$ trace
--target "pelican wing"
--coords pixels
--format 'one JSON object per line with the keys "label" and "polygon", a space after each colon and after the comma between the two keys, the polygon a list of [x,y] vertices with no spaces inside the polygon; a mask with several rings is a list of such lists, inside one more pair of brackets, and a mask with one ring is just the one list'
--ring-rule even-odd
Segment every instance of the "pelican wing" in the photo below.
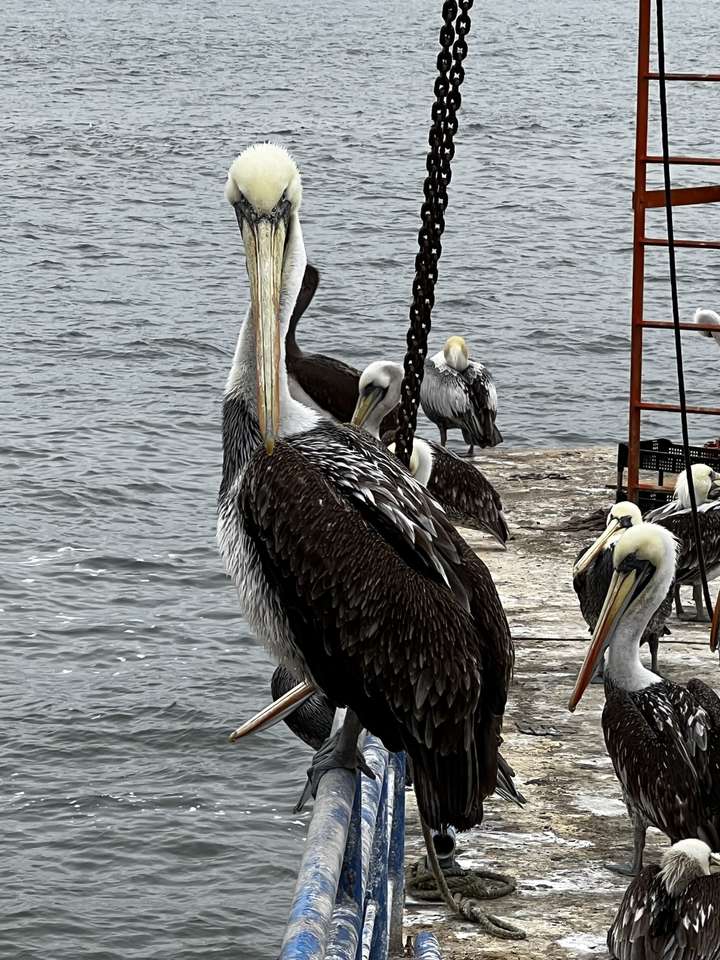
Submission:
{"label": "pelican wing", "polygon": [[482,363],[471,362],[466,369],[460,375],[467,385],[470,403],[470,409],[466,423],[467,433],[466,440],[482,446],[494,446],[501,442],[503,438],[495,423],[497,404],[497,394],[493,379],[486,367]]}
{"label": "pelican wing", "polygon": [[[663,517],[657,517],[655,521],[670,531],[680,541],[676,572],[676,582],[685,584],[694,582],[699,577],[692,516],[689,507],[673,512]],[[698,516],[706,569],[709,575],[713,575],[720,562],[720,500],[711,500],[698,507]]]}
{"label": "pelican wing", "polygon": [[425,363],[425,370],[421,390],[421,404],[428,418],[434,421],[443,420],[453,421],[463,419],[469,415],[471,408],[468,386],[456,371],[444,364],[440,367],[430,358]]}
{"label": "pelican wing", "polygon": [[407,749],[412,758],[419,801],[429,822],[467,827],[482,819],[482,799],[496,787],[498,737],[512,665],[512,645],[502,607],[487,569],[465,544],[430,497],[379,444],[357,431],[324,423],[323,427],[278,443],[270,458],[260,449],[246,467],[239,495],[244,523],[312,678],[333,702],[350,706],[369,730],[382,738],[389,750]]}
{"label": "pelican wing", "polygon": [[686,688],[662,681],[640,691],[628,692],[606,683],[606,701],[602,721],[608,753],[630,804],[641,811],[649,822],[664,832],[675,842],[686,837],[702,836],[701,831],[711,826],[709,759],[707,751],[710,719]]}
{"label": "pelican wing", "polygon": [[720,875],[704,876],[691,881],[683,893],[672,898],[665,887],[657,864],[644,869],[629,885],[608,935],[607,942],[611,957],[621,960],[720,960]]}
{"label": "pelican wing", "polygon": [[659,872],[657,864],[646,867],[632,881],[626,890],[607,937],[607,944],[610,956],[619,960],[635,960],[640,957],[650,960],[654,957],[661,957],[662,953],[653,953],[640,947],[649,935],[651,923],[651,914],[649,900],[650,893]]}
{"label": "pelican wing", "polygon": [[427,489],[442,506],[452,521],[471,528],[485,530],[503,544],[507,541],[509,534],[502,507],[500,496],[492,485],[476,467],[457,456],[451,451],[432,441],[426,441],[432,450],[433,466]]}

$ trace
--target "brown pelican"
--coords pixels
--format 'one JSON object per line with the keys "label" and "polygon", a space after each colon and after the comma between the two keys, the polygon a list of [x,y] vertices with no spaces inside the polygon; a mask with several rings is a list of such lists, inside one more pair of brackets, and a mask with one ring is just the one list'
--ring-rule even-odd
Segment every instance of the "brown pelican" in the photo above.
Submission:
{"label": "brown pelican", "polygon": [[[717,312],[706,308],[698,308],[693,317],[693,322],[697,324],[716,325],[720,328],[720,316]],[[699,330],[698,333],[702,336],[712,338],[720,345],[720,329],[717,333],[707,330]]]}
{"label": "brown pelican", "polygon": [[[410,463],[410,472],[435,498],[453,523],[489,533],[504,548],[509,534],[499,495],[487,479],[474,467],[436,443],[415,437]],[[387,361],[378,361],[369,365],[362,373],[359,383],[359,393],[352,423],[365,429],[377,439],[381,437],[381,425],[399,401],[403,372],[401,365]],[[386,431],[382,436],[383,441],[394,454],[394,432]]]}
{"label": "brown pelican", "polygon": [[610,955],[617,960],[720,960],[720,855],[712,852],[708,844],[696,839],[687,839],[674,844],[664,853],[661,866],[654,865],[644,868],[628,887],[606,939]]}
{"label": "brown pelican", "polygon": [[694,836],[718,848],[720,841],[720,700],[708,685],[695,678],[683,686],[664,680],[640,664],[639,641],[652,615],[668,592],[674,576],[676,542],[668,530],[654,524],[642,523],[627,530],[616,544],[613,553],[614,574],[589,647],[569,702],[569,710],[575,710],[604,650],[608,650],[605,671],[605,705],[601,719],[607,750],[622,788],[635,828],[634,858],[632,867],[612,867],[620,872],[636,874],[641,868],[646,829],[649,823],[663,832],[674,842]]}
{"label": "brown pelican", "polygon": [[[680,543],[675,586],[676,615],[682,619],[706,622],[709,618],[705,607],[695,544],[695,539],[687,479],[684,471],[678,476],[672,502],[647,514],[645,519],[661,525],[670,530]],[[691,468],[697,503],[707,579],[711,580],[720,575],[720,499],[708,500],[720,494],[720,475],[706,464],[696,463]],[[687,615],[681,602],[680,589],[684,585],[692,585],[695,608],[694,616]]]}
{"label": "brown pelican", "polygon": [[[289,391],[292,398],[321,414],[343,423],[349,422],[356,402],[360,372],[355,368],[335,358],[321,354],[307,353],[301,350],[296,341],[297,324],[312,300],[319,283],[319,273],[314,266],[307,263],[298,297],[294,306],[285,340],[285,349]],[[395,415],[392,411],[382,426],[384,430],[394,429],[397,424]]]}
{"label": "brown pelican", "polygon": [[439,427],[441,446],[446,446],[448,429],[461,429],[464,440],[469,444],[468,455],[472,456],[475,444],[481,447],[494,446],[502,442],[502,436],[495,424],[497,404],[497,395],[495,385],[488,369],[481,363],[470,360],[466,343],[462,337],[454,336],[447,340],[443,349],[425,362],[424,378],[421,386],[420,402],[426,416]]}
{"label": "brown pelican", "polygon": [[431,498],[387,450],[361,431],[326,420],[289,396],[283,343],[305,271],[306,260],[299,217],[301,186],[298,170],[286,151],[270,143],[246,149],[230,167],[225,195],[235,210],[245,249],[251,304],[241,329],[226,388],[223,411],[223,473],[218,502],[218,540],[227,570],[236,584],[247,622],[281,664],[322,691],[334,706],[347,706],[346,720],[334,742],[316,756],[314,779],[331,766],[358,767],[357,735],[364,726],[393,751],[406,750],[411,761],[419,810],[430,828],[468,828],[482,821],[484,799],[496,788],[499,736],[513,661],[513,646],[502,606],[487,568],[463,541]]}
{"label": "brown pelican", "polygon": [[[578,597],[583,617],[591,633],[593,632],[604,603],[613,573],[613,547],[624,531],[642,522],[641,512],[634,503],[624,501],[614,505],[608,514],[605,531],[588,547],[580,551],[573,568],[573,586]],[[642,643],[648,643],[651,653],[651,669],[656,672],[659,637],[668,632],[665,623],[672,610],[672,588],[652,617],[642,637]],[[596,677],[602,679],[602,660],[600,660]]]}
{"label": "brown pelican", "polygon": [[[301,740],[316,750],[320,748],[330,735],[335,711],[327,698],[319,690],[315,690],[296,710],[282,717],[289,729]],[[497,784],[495,793],[502,798],[521,806],[525,804],[525,798],[518,790],[514,782],[515,773],[500,753],[498,753],[498,767]],[[280,664],[275,670],[271,679],[271,691],[275,703],[301,685],[295,677]],[[261,713],[268,714],[268,708]],[[408,776],[408,786],[412,782]]]}

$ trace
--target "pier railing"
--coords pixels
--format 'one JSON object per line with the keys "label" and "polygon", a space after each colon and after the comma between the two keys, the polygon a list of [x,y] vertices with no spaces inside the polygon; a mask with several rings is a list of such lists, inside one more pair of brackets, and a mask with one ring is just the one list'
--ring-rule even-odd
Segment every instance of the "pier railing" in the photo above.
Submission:
{"label": "pier railing", "polygon": [[[389,754],[377,738],[367,737],[364,747],[365,760],[376,775],[374,780],[342,770],[330,770],[320,782],[279,960],[382,960],[402,954],[402,921],[404,897],[405,754]],[[415,955],[425,960],[434,960],[440,956],[435,938],[426,934],[417,938]]]}

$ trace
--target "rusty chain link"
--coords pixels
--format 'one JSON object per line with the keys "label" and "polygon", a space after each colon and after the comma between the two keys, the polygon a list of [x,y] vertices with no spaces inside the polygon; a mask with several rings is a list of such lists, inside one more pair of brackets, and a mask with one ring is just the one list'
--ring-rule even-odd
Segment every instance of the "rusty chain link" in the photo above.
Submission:
{"label": "rusty chain link", "polygon": [[464,78],[463,62],[467,54],[466,36],[471,26],[469,12],[474,0],[446,0],[442,10],[443,23],[440,33],[440,52],[437,59],[438,75],[434,84],[435,101],[432,107],[423,202],[421,209],[421,225],[418,235],[419,250],[416,256],[411,308],[396,438],[396,454],[405,465],[409,464],[417,418],[418,405],[434,302],[434,290],[438,275],[438,264],[442,251],[441,238],[445,227],[444,216],[448,201],[447,189],[452,177],[451,164],[454,154],[454,138],[458,128],[457,112],[461,104],[460,88]]}

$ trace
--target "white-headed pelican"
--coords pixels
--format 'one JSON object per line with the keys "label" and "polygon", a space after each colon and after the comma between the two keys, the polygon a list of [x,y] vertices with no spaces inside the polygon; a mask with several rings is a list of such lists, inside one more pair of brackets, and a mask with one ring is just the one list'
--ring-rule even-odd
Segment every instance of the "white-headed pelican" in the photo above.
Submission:
{"label": "white-headed pelican", "polygon": [[605,672],[605,705],[601,719],[607,750],[622,788],[635,828],[634,858],[631,868],[614,866],[620,872],[637,874],[641,867],[647,824],[655,826],[675,842],[693,836],[719,848],[720,839],[720,700],[711,688],[696,678],[683,686],[665,680],[642,665],[639,654],[640,640],[654,612],[667,594],[675,574],[676,541],[667,530],[654,524],[642,523],[627,530],[616,543],[613,553],[614,571],[605,602],[568,705],[574,711],[603,653],[607,649]]}
{"label": "white-headed pelican", "polygon": [[453,336],[447,340],[442,350],[426,361],[420,397],[421,406],[427,417],[439,427],[441,446],[446,446],[448,429],[460,429],[465,441],[469,446],[468,455],[472,455],[475,445],[482,447],[494,446],[502,442],[502,436],[496,426],[497,394],[493,379],[488,369],[481,363],[470,360],[467,346],[463,337]]}
{"label": "white-headed pelican", "polygon": [[468,828],[482,821],[484,799],[495,789],[501,724],[513,662],[513,646],[504,612],[487,568],[467,546],[432,499],[389,452],[362,431],[330,421],[290,397],[285,362],[285,339],[305,271],[306,259],[300,222],[301,182],[296,165],[284,148],[262,143],[245,150],[231,166],[225,191],[240,226],[250,284],[250,307],[242,326],[225,392],[223,412],[223,472],[218,505],[218,540],[227,570],[237,586],[246,620],[280,663],[321,690],[335,706],[348,706],[346,721],[332,751],[315,768],[316,777],[331,766],[357,767],[357,736],[362,726],[381,738],[390,751],[408,751],[420,811],[430,828]]}

